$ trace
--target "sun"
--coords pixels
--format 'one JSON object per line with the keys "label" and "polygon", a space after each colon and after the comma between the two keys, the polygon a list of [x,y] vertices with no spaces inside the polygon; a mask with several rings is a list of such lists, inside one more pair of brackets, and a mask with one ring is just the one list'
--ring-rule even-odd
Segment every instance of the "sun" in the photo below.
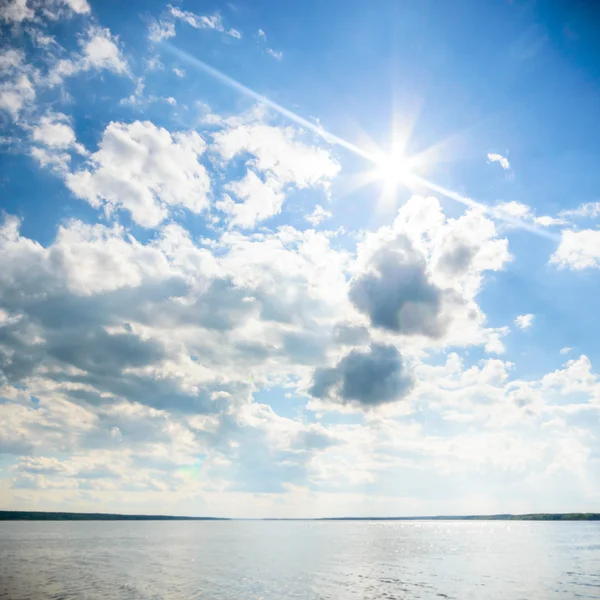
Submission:
{"label": "sun", "polygon": [[375,180],[383,181],[385,188],[396,188],[398,185],[405,184],[410,176],[409,168],[409,162],[401,152],[392,152],[391,154],[380,157],[377,161],[373,174]]}

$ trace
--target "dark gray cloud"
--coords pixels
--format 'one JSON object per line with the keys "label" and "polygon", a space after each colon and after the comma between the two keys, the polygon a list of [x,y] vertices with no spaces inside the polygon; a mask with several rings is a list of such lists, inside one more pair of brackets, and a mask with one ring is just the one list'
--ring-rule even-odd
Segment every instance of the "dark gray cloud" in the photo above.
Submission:
{"label": "dark gray cloud", "polygon": [[354,346],[364,344],[369,341],[370,336],[368,328],[361,326],[356,326],[345,323],[339,323],[334,326],[332,334],[334,340],[337,344]]}
{"label": "dark gray cloud", "polygon": [[310,332],[291,332],[283,335],[283,349],[291,361],[299,364],[314,365],[322,363],[325,357],[326,341],[322,335],[314,334]]}
{"label": "dark gray cloud", "polygon": [[462,275],[469,269],[478,248],[460,243],[456,243],[456,245],[442,255],[438,261],[437,266],[449,275],[458,276]]}
{"label": "dark gray cloud", "polygon": [[323,450],[336,445],[340,442],[332,436],[326,429],[322,428],[318,429],[314,427],[302,431],[297,435],[292,444],[292,447],[297,450],[309,451],[318,450]]}
{"label": "dark gray cloud", "polygon": [[441,309],[443,292],[429,280],[426,270],[426,265],[414,252],[383,247],[372,257],[371,271],[352,281],[350,285],[349,298],[358,310],[369,316],[372,325],[384,329],[407,335],[423,335],[434,338],[439,338],[444,334],[446,326],[441,317]]}
{"label": "dark gray cloud", "polygon": [[400,352],[393,346],[373,343],[368,351],[354,350],[342,358],[334,368],[316,368],[313,378],[313,384],[309,390],[310,394],[318,398],[332,397],[343,403],[354,403],[364,407],[375,406],[394,401],[403,397],[412,389],[413,381],[411,377],[406,374]]}

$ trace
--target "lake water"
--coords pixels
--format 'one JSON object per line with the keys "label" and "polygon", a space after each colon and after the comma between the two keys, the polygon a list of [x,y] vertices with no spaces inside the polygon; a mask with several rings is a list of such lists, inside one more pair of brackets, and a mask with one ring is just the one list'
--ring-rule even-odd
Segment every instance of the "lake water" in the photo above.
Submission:
{"label": "lake water", "polygon": [[217,522],[91,522],[0,522],[0,597],[12,600],[51,599],[226,599],[417,599],[540,600],[585,598],[600,599],[600,522],[554,523],[510,522],[276,522],[245,521]]}

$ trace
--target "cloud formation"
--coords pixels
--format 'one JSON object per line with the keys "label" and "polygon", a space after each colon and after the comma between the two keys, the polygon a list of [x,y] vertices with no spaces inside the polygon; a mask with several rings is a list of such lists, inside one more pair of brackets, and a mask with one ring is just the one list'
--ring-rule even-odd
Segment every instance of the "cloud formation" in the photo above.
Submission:
{"label": "cloud formation", "polygon": [[405,373],[405,368],[399,351],[393,346],[372,344],[367,351],[355,350],[344,356],[334,368],[319,368],[315,370],[309,393],[317,398],[332,398],[342,403],[355,403],[363,407],[375,406],[401,399],[409,392],[413,384],[411,377]]}
{"label": "cloud formation", "polygon": [[67,175],[66,182],[73,193],[98,208],[103,207],[108,214],[117,209],[127,210],[135,222],[144,227],[155,227],[163,221],[174,207],[182,207],[197,214],[207,207],[211,184],[206,169],[198,160],[206,148],[206,144],[200,135],[194,132],[178,132],[173,134],[148,122],[137,121],[129,124],[114,122],[109,124],[104,132],[97,151],[90,156],[88,167]]}
{"label": "cloud formation", "polygon": [[[0,19],[8,40],[0,53],[0,104],[6,128],[0,141],[16,159],[1,184],[12,196],[0,227],[0,448],[6,467],[0,477],[2,507],[156,512],[166,505],[181,513],[241,516],[298,516],[379,511],[392,513],[413,505],[415,512],[446,512],[453,501],[465,511],[470,496],[500,503],[524,497],[546,503],[558,482],[585,501],[594,501],[600,489],[597,434],[600,386],[594,359],[582,353],[536,377],[523,378],[509,326],[527,328],[544,312],[529,296],[513,326],[497,308],[504,287],[518,273],[524,245],[508,246],[515,232],[505,223],[519,220],[551,240],[561,235],[551,262],[565,269],[597,268],[592,224],[579,230],[576,220],[597,218],[596,202],[539,216],[540,205],[507,200],[489,211],[397,191],[398,211],[384,222],[371,220],[372,189],[342,198],[339,191],[354,167],[343,151],[307,127],[288,126],[263,106],[250,107],[200,78],[157,43],[185,33],[187,50],[209,53],[226,71],[231,51],[239,68],[248,51],[281,59],[262,28],[250,39],[228,25],[227,14],[241,23],[242,13],[198,14],[173,6],[147,17],[147,38],[134,27],[104,28],[85,0],[11,0],[0,5]],[[439,489],[452,490],[460,480],[461,495],[440,501]],[[550,359],[572,351],[540,343]],[[561,344],[586,347],[570,329]],[[510,171],[507,157],[490,153],[487,159]],[[548,328],[535,327],[526,333],[533,342]],[[267,71],[281,71],[273,61]]]}
{"label": "cloud formation", "polygon": [[581,270],[591,268],[600,268],[600,231],[596,230],[587,229],[579,231],[564,230],[561,235],[560,243],[557,249],[550,258],[550,262],[559,266],[559,268],[567,268],[575,270]]}
{"label": "cloud formation", "polygon": [[522,329],[526,329],[530,328],[533,324],[534,319],[536,315],[530,314],[525,314],[519,315],[515,318],[515,323],[518,328]]}
{"label": "cloud formation", "polygon": [[510,170],[510,164],[507,158],[497,153],[488,153],[487,158],[490,163],[497,163],[501,166],[503,170]]}

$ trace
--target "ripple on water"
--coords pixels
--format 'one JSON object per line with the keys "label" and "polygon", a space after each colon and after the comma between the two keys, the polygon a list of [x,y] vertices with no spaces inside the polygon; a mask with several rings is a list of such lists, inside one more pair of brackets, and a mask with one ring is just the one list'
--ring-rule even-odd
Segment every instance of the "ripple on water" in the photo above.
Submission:
{"label": "ripple on water", "polygon": [[264,600],[299,598],[310,600],[413,600],[485,598],[491,600],[563,600],[600,598],[599,544],[600,523],[514,523],[509,527],[502,523],[368,522],[6,522],[0,523],[0,598],[11,600],[71,600],[84,597],[90,600],[110,598],[133,600],[227,599]]}

